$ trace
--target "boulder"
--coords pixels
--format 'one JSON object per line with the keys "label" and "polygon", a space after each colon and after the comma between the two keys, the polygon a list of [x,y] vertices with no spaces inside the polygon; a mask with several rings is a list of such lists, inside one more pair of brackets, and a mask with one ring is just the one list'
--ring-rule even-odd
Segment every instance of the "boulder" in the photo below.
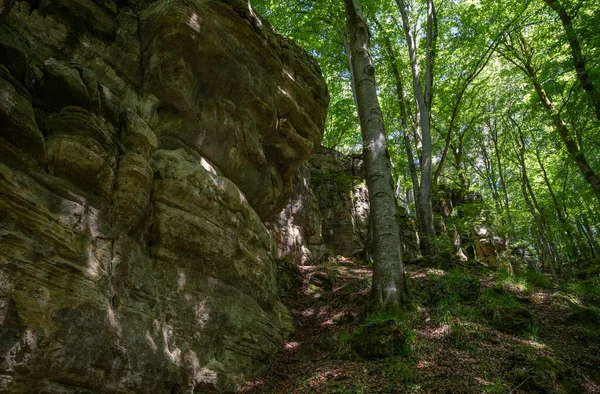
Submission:
{"label": "boulder", "polygon": [[159,0],[146,9],[141,15],[140,33],[143,55],[142,61],[147,65],[144,75],[144,91],[157,97],[161,102],[162,110],[156,120],[156,134],[162,146],[186,147],[199,153],[217,166],[240,187],[252,205],[263,219],[276,215],[285,205],[291,193],[291,182],[298,165],[320,145],[328,97],[317,64],[306,56],[297,56],[298,48],[295,44],[274,35],[271,27],[256,17],[246,1],[246,12],[240,12],[244,7],[233,7],[226,2],[209,1]]}

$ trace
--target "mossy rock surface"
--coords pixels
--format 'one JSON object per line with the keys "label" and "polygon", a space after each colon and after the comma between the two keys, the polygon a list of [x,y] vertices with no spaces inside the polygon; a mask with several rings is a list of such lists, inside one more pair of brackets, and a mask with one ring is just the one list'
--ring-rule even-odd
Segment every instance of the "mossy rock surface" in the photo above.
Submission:
{"label": "mossy rock surface", "polygon": [[406,354],[407,352],[408,329],[395,319],[370,322],[356,330],[351,336],[350,341],[352,349],[360,356],[365,359],[370,360],[385,358],[389,357],[393,355]]}

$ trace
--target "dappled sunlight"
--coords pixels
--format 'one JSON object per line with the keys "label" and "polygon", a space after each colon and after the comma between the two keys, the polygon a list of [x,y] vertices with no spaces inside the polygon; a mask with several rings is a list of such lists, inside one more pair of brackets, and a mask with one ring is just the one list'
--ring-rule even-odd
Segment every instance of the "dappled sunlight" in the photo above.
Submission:
{"label": "dappled sunlight", "polygon": [[173,363],[180,364],[181,360],[181,351],[174,343],[172,339],[173,334],[173,330],[171,326],[165,323],[161,327],[161,331],[163,343],[163,351]]}
{"label": "dappled sunlight", "polygon": [[549,350],[548,346],[547,345],[534,340],[531,340],[523,338],[518,337],[514,337],[513,340],[514,341],[538,350]]}
{"label": "dappled sunlight", "polygon": [[122,335],[122,329],[120,325],[117,320],[117,317],[113,308],[111,304],[106,302],[105,306],[106,306],[108,321],[111,327],[114,328],[119,337]]}
{"label": "dappled sunlight", "polygon": [[200,328],[202,328],[208,323],[209,317],[209,313],[208,309],[206,305],[206,300],[199,302],[196,304],[195,311],[196,321]]}
{"label": "dappled sunlight", "polygon": [[446,272],[443,270],[430,268],[425,271],[427,275],[444,276],[446,275]]}
{"label": "dappled sunlight", "polygon": [[263,25],[263,23],[259,16],[255,13],[250,2],[247,2],[248,7],[248,11],[249,13],[253,18],[258,27],[258,28],[262,29]]}
{"label": "dappled sunlight", "polygon": [[299,349],[302,344],[302,342],[290,341],[292,342],[286,342],[284,345],[284,350],[289,351],[294,351]]}
{"label": "dappled sunlight", "polygon": [[282,70],[282,74],[287,77],[293,81],[295,81],[295,79],[294,77],[289,70],[285,67]]}
{"label": "dappled sunlight", "polygon": [[201,166],[207,171],[214,175],[218,175],[218,173],[214,166],[210,163],[203,157],[201,157],[200,162]]}
{"label": "dappled sunlight", "polygon": [[315,314],[315,310],[311,308],[309,309],[307,309],[301,312],[300,313],[301,316],[305,317],[309,317],[314,315]]}
{"label": "dappled sunlight", "polygon": [[200,33],[202,20],[200,18],[197,13],[194,12],[189,18],[187,23],[190,28],[191,28],[198,33]]}
{"label": "dappled sunlight", "polygon": [[530,298],[533,303],[540,304],[544,304],[550,299],[551,295],[545,292],[537,292],[533,294],[532,294]]}
{"label": "dappled sunlight", "polygon": [[451,326],[447,324],[443,324],[439,326],[434,328],[428,328],[420,330],[416,330],[418,334],[428,339],[435,340],[442,338],[448,335],[451,331]]}
{"label": "dappled sunlight", "polygon": [[421,279],[426,279],[427,276],[426,273],[425,273],[421,271],[412,271],[411,273],[410,271],[410,276],[409,276],[412,280]]}
{"label": "dappled sunlight", "polygon": [[255,379],[257,380],[252,380],[245,383],[238,391],[238,393],[247,393],[259,390],[265,386],[265,381],[262,379]]}
{"label": "dappled sunlight", "polygon": [[86,276],[92,279],[97,279],[101,276],[102,272],[100,264],[94,253],[95,251],[95,247],[92,243],[87,245],[86,255],[87,265],[85,270]]}
{"label": "dappled sunlight", "polygon": [[329,370],[319,372],[313,376],[308,380],[310,387],[315,388],[330,380],[336,380],[347,375],[346,370],[342,369],[335,369]]}
{"label": "dappled sunlight", "polygon": [[432,368],[436,367],[437,365],[435,362],[435,361],[419,360],[416,366],[417,369],[421,369]]}
{"label": "dappled sunlight", "polygon": [[180,292],[183,290],[184,290],[186,283],[187,282],[185,272],[182,270],[181,269],[178,273],[177,284],[178,291]]}
{"label": "dappled sunlight", "polygon": [[145,336],[147,342],[151,349],[152,349],[153,353],[155,353],[158,351],[158,347],[154,341],[149,331],[147,329]]}

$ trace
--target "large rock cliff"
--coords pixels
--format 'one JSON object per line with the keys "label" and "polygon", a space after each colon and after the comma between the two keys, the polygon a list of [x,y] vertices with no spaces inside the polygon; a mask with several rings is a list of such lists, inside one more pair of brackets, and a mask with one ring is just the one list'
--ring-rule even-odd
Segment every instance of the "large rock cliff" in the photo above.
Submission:
{"label": "large rock cliff", "polygon": [[320,144],[328,99],[326,88],[317,65],[300,48],[273,32],[244,0],[49,0],[16,2],[12,9],[1,8],[0,22],[0,393],[177,393],[233,391],[278,349],[282,338],[291,328],[291,318],[276,296],[275,249],[263,221],[277,214],[287,202],[295,169]]}
{"label": "large rock cliff", "polygon": [[[267,223],[270,232],[277,245],[278,257],[298,265],[316,265],[330,257],[342,256],[353,257],[368,261],[372,252],[370,224],[370,208],[363,163],[360,156],[345,155],[337,151],[321,147],[299,169],[293,181],[294,188],[289,204],[278,216]],[[399,222],[403,249],[403,259],[407,261],[417,259],[420,255],[415,220],[399,205],[397,218]]]}

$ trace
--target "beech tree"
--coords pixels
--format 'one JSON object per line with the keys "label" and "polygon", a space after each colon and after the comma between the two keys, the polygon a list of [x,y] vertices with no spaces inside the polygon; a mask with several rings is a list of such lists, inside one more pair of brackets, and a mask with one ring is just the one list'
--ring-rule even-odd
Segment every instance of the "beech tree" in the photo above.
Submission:
{"label": "beech tree", "polygon": [[373,278],[372,291],[373,309],[398,311],[407,300],[407,293],[405,284],[399,226],[397,220],[397,210],[391,173],[391,168],[384,122],[377,96],[375,70],[370,53],[369,32],[357,0],[344,0],[347,14],[347,28],[349,43],[347,54],[350,60],[352,78],[363,143],[363,156],[365,164],[367,185],[369,192],[373,238]]}

